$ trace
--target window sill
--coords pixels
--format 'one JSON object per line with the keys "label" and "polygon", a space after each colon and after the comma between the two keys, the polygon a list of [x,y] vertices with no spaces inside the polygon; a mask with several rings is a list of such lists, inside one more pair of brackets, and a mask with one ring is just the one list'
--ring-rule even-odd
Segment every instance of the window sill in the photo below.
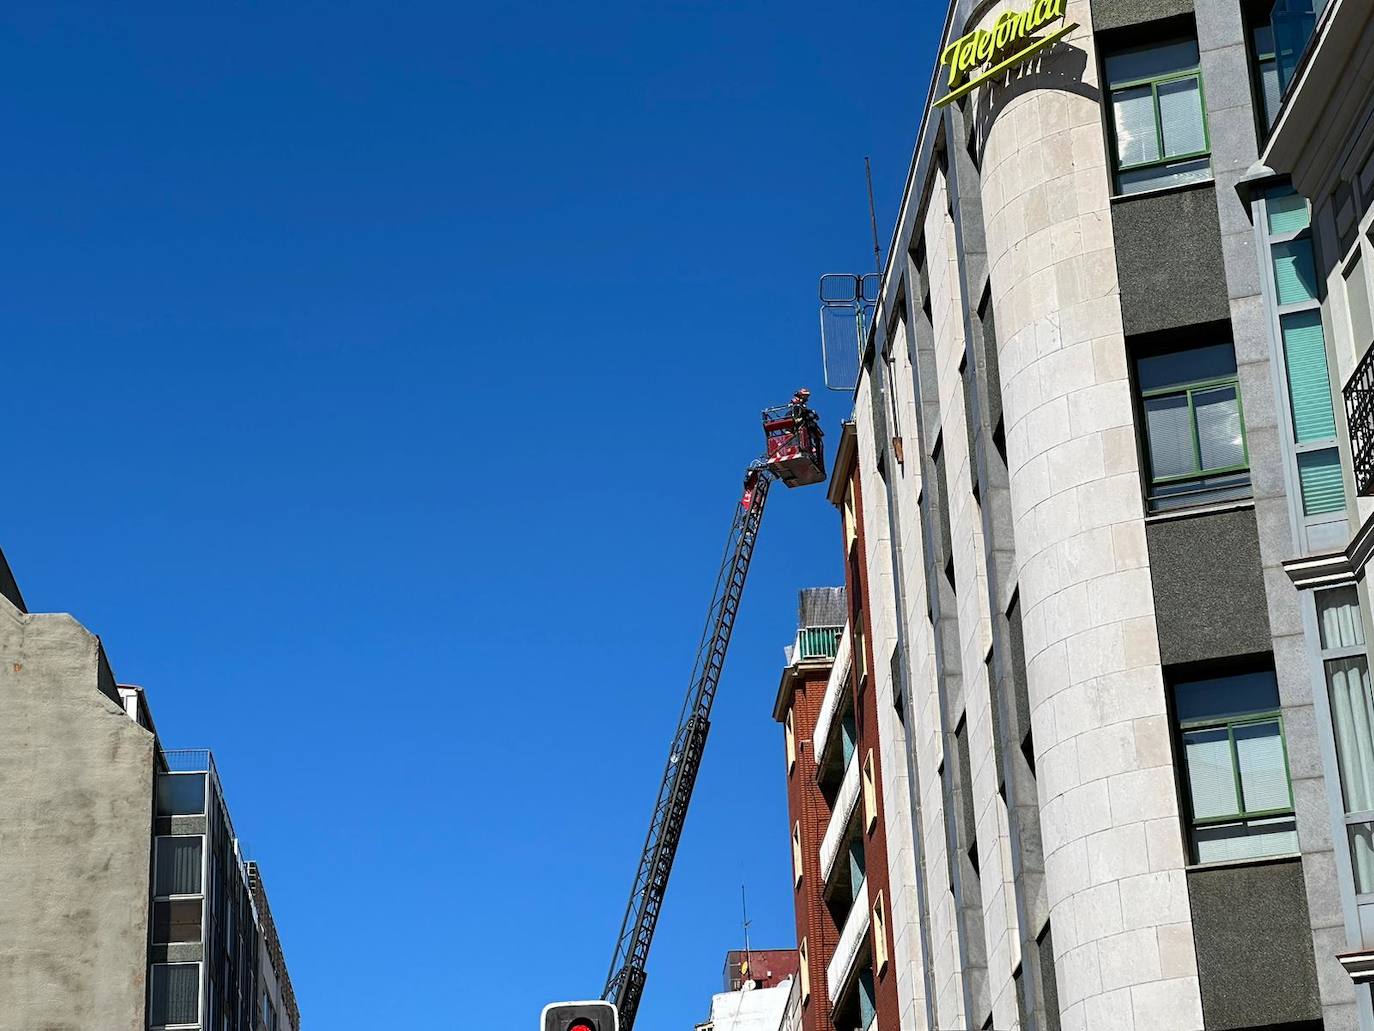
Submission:
{"label": "window sill", "polygon": [[1195,863],[1185,864],[1184,873],[1204,872],[1221,869],[1240,868],[1300,861],[1302,857],[1300,852],[1291,852],[1250,858],[1218,861],[1209,863]]}
{"label": "window sill", "polygon": [[1253,509],[1255,504],[1253,497],[1209,504],[1205,504],[1146,514],[1144,518],[1147,524],[1166,522],[1224,512],[1248,509]]}
{"label": "window sill", "polygon": [[1191,182],[1170,185],[1129,193],[1114,193],[1109,196],[1109,203],[1115,204],[1145,197],[1154,197],[1169,194],[1180,193],[1205,187],[1215,188],[1215,179],[1213,175],[1208,178]]}

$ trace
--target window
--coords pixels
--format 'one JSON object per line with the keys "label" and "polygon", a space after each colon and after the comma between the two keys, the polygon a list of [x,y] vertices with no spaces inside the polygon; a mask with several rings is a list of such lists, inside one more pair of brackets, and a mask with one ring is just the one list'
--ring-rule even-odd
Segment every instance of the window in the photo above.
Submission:
{"label": "window", "polygon": [[888,953],[886,937],[886,921],[884,897],[880,890],[877,897],[872,913],[873,943],[873,968],[878,975],[883,974],[888,962]]}
{"label": "window", "polygon": [[878,812],[876,785],[875,760],[873,750],[869,749],[865,759],[862,771],[862,784],[864,819],[864,829],[866,833],[871,833],[877,822]]}
{"label": "window", "polygon": [[788,774],[792,773],[796,760],[796,745],[794,715],[794,709],[789,707],[785,722],[785,737]]}
{"label": "window", "polygon": [[1345,516],[1344,480],[1336,447],[1336,424],[1310,234],[1310,213],[1306,200],[1287,186],[1269,190],[1264,197],[1264,218],[1256,222],[1271,253],[1269,284],[1273,297],[1279,342],[1282,354],[1295,465],[1308,549],[1315,549],[1332,540],[1330,527]]}
{"label": "window", "polygon": [[1256,11],[1251,21],[1250,35],[1252,67],[1257,102],[1256,109],[1259,116],[1261,128],[1267,132],[1273,125],[1280,107],[1282,90],[1280,85],[1273,30],[1268,11],[1262,7]]}
{"label": "window", "polygon": [[[857,675],[858,685],[861,689],[864,681],[868,678],[869,670],[866,643],[866,637],[860,623],[854,635],[851,663]],[[862,611],[858,614],[862,619]]]}
{"label": "window", "polygon": [[1150,510],[1156,512],[1201,503],[1249,496],[1250,479],[1242,408],[1233,347],[1229,342],[1137,358],[1135,364],[1142,409],[1149,468],[1148,502]]}
{"label": "window", "polygon": [[854,488],[852,481],[847,486],[844,494],[842,515],[845,540],[845,547],[846,555],[850,553],[857,538],[857,526],[855,508]]}
{"label": "window", "polygon": [[156,790],[156,812],[157,816],[200,815],[205,812],[205,774],[163,774],[158,776]]}
{"label": "window", "polygon": [[1296,852],[1297,842],[1283,728],[1276,681],[1272,670],[1175,683],[1173,690],[1190,810],[1189,834],[1195,862],[1203,863],[1251,858]]}
{"label": "window", "polygon": [[841,741],[841,755],[843,768],[847,769],[857,747],[857,729],[854,711],[851,707],[846,709],[840,721]]}
{"label": "window", "polygon": [[809,960],[807,939],[803,938],[799,947],[799,969],[801,993],[801,998],[803,1005],[809,1000],[810,994]]}
{"label": "window", "polygon": [[1371,315],[1371,305],[1369,289],[1364,269],[1362,256],[1358,248],[1353,260],[1344,272],[1345,287],[1347,295],[1354,353],[1358,355],[1363,354],[1374,340],[1374,319]]}
{"label": "window", "polygon": [[1371,703],[1371,684],[1360,605],[1356,587],[1352,585],[1317,593],[1316,602],[1325,677],[1327,685],[1356,891],[1361,894],[1374,893],[1374,707]]}
{"label": "window", "polygon": [[1315,28],[1317,12],[1328,0],[1275,0],[1272,4],[1272,20],[1281,89],[1286,91],[1290,86],[1307,43]]}
{"label": "window", "polygon": [[198,963],[182,963],[178,964],[154,964],[152,970],[150,1022],[155,1026],[190,1024],[196,1024],[199,1020],[200,977]]}
{"label": "window", "polygon": [[876,994],[873,981],[873,970],[869,967],[863,967],[857,977],[858,991],[859,1027],[860,1031],[867,1031],[873,1024],[876,1018]]}
{"label": "window", "polygon": [[157,838],[154,886],[154,895],[159,898],[201,894],[202,840],[199,836],[164,836]]}
{"label": "window", "polygon": [[196,943],[201,941],[202,900],[198,899],[155,901],[153,908],[153,944]]}
{"label": "window", "polygon": [[1197,41],[1180,38],[1166,43],[1123,50],[1106,57],[1105,68],[1113,119],[1118,193],[1124,194],[1206,180],[1211,177],[1209,139]]}
{"label": "window", "polygon": [[792,840],[792,855],[795,885],[800,886],[803,875],[803,863],[800,824],[798,820],[794,825]]}
{"label": "window", "polygon": [[846,848],[846,855],[849,878],[848,904],[852,907],[856,903],[864,888],[866,869],[866,857],[862,837],[853,835],[850,839]]}
{"label": "window", "polygon": [[954,785],[961,808],[963,827],[962,840],[967,850],[967,854],[975,875],[979,869],[979,861],[976,837],[976,827],[967,722],[966,714],[961,716],[954,733],[956,754],[958,763],[958,779]]}

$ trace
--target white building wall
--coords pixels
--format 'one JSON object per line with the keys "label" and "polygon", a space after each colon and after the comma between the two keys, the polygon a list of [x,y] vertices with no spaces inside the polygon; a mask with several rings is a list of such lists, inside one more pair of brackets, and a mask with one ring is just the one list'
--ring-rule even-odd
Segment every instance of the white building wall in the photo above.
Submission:
{"label": "white building wall", "polygon": [[[876,474],[877,452],[872,423],[871,386],[865,379],[860,403],[856,407],[858,460],[870,588],[868,602],[877,667],[871,674],[875,688],[889,880],[888,921],[893,941],[892,963],[896,976],[901,1028],[923,1031],[927,1028],[917,871],[908,768],[906,730],[898,715],[891,657],[896,646],[897,597],[892,574],[892,528],[888,510],[888,485]],[[911,370],[904,345],[893,349],[894,373],[899,389],[896,401],[897,418],[889,431],[902,434],[906,462],[889,471],[892,489],[914,509],[921,479]],[[912,537],[912,521],[903,520],[903,581],[907,597],[925,598],[919,526]]]}
{"label": "white building wall", "polygon": [[[1049,900],[1064,1028],[1156,1031],[1202,1028],[1202,1017],[1149,571],[1110,216],[1100,109],[1094,100],[1065,91],[1032,90],[1012,95],[986,126],[982,194],[999,353]],[[1080,22],[1062,55],[1044,63],[1073,60],[1086,86],[1098,85],[1089,4],[1076,0],[1067,20]],[[998,4],[983,17],[988,23],[1008,5]]]}

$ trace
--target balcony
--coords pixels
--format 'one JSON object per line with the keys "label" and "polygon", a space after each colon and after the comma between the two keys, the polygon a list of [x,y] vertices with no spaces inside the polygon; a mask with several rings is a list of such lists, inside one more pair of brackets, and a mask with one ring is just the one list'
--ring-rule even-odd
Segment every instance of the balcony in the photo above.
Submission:
{"label": "balcony", "polygon": [[843,628],[839,626],[821,626],[817,627],[803,627],[798,630],[792,657],[794,662],[822,659],[827,660],[835,658]]}
{"label": "balcony", "polygon": [[834,955],[827,967],[827,988],[831,1006],[840,998],[852,975],[870,925],[871,916],[869,909],[866,882],[866,878],[858,887],[853,906],[845,920]]}
{"label": "balcony", "polygon": [[1361,496],[1374,496],[1374,346],[1366,350],[1343,390],[1344,402],[1349,431],[1357,493]]}
{"label": "balcony", "polygon": [[838,711],[849,672],[851,654],[850,635],[842,627],[834,655],[834,661],[813,732],[813,754],[817,765],[821,762],[835,717]]}
{"label": "balcony", "polygon": [[860,764],[857,750],[848,763],[821,845],[819,853],[822,882],[828,882],[845,836],[845,832],[853,815],[860,792]]}

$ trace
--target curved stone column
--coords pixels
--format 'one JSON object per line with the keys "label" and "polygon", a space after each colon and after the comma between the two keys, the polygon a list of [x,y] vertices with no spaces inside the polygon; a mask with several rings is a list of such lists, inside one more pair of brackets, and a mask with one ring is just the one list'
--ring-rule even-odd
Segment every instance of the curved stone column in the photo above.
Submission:
{"label": "curved stone column", "polygon": [[[1060,43],[995,85],[974,91],[969,111],[981,144],[981,185],[991,288],[997,326],[1009,472],[1048,892],[1063,1028],[1157,1031],[1203,1027],[1163,681],[1160,667],[1109,202],[1110,188],[1088,2],[1069,0],[1066,21],[1081,23]],[[977,24],[988,29],[1009,4],[986,7]]]}

